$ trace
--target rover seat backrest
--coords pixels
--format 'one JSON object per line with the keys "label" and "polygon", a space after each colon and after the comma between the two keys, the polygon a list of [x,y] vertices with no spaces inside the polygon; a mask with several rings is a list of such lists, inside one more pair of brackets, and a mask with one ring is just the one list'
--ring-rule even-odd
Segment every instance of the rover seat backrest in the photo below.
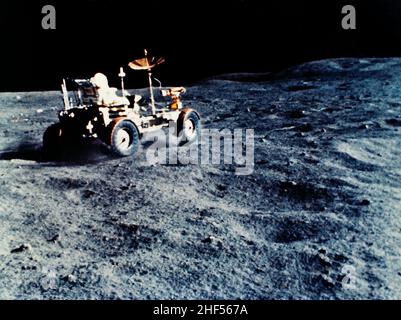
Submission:
{"label": "rover seat backrest", "polygon": [[95,86],[90,80],[75,80],[77,87],[78,98],[81,105],[96,105],[99,97],[97,88]]}

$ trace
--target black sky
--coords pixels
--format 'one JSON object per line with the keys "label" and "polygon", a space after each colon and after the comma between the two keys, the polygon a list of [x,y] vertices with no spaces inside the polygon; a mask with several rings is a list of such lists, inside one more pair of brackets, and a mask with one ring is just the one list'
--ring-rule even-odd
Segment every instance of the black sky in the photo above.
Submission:
{"label": "black sky", "polygon": [[[105,72],[112,81],[117,81],[118,67],[142,54],[144,46],[155,54],[166,56],[167,63],[157,71],[168,84],[188,83],[209,75],[227,72],[257,72],[277,70],[295,63],[316,59],[343,56],[397,56],[401,54],[401,1],[387,0],[368,1],[306,0],[255,1],[249,0],[155,1],[102,1],[98,0],[44,1],[18,1],[3,0],[0,6],[1,66],[0,91],[58,89],[60,80],[64,76],[86,77],[97,71]],[[353,4],[357,10],[357,30],[344,31],[341,27],[341,8],[346,4]],[[57,30],[42,30],[41,25],[41,9],[46,3],[56,6]],[[145,86],[143,75],[129,73],[128,86]]]}

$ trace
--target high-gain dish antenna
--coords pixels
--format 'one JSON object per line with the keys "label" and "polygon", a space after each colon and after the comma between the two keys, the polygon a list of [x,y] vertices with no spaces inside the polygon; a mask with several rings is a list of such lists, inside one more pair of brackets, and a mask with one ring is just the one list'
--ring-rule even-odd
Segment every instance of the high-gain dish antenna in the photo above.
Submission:
{"label": "high-gain dish antenna", "polygon": [[153,57],[149,57],[146,49],[144,49],[144,53],[146,57],[137,59],[129,63],[128,65],[131,69],[136,70],[143,71],[147,71],[148,73],[149,84],[151,101],[151,107],[152,115],[155,115],[156,111],[155,110],[155,103],[153,91],[152,78],[152,69],[158,65],[159,65],[165,62],[165,59],[161,57],[159,58]]}

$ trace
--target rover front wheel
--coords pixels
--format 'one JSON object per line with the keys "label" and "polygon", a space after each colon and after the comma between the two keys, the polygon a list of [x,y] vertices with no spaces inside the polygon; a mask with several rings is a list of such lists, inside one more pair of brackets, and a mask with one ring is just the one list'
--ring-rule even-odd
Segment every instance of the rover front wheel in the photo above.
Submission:
{"label": "rover front wheel", "polygon": [[115,123],[111,128],[110,132],[109,143],[114,153],[120,156],[130,156],[134,154],[137,150],[139,143],[139,133],[137,128],[134,123],[128,120],[122,120],[122,121]]}
{"label": "rover front wheel", "polygon": [[198,115],[195,111],[190,111],[181,114],[179,118],[177,125],[178,132],[178,136],[180,141],[180,145],[187,144],[185,143],[190,143],[198,139],[200,132],[201,128],[200,119]]}

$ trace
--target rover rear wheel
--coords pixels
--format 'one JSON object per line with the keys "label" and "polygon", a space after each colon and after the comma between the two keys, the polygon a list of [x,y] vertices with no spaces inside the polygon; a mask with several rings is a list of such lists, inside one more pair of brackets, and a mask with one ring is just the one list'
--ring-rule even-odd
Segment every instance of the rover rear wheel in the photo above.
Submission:
{"label": "rover rear wheel", "polygon": [[122,120],[112,125],[109,138],[109,143],[111,147],[113,152],[120,156],[130,156],[134,154],[137,150],[139,143],[139,133],[137,128],[134,123],[128,120]]}
{"label": "rover rear wheel", "polygon": [[46,153],[50,153],[51,154],[59,150],[62,144],[64,137],[65,133],[63,128],[59,122],[48,127],[45,132],[43,136],[43,147]]}

